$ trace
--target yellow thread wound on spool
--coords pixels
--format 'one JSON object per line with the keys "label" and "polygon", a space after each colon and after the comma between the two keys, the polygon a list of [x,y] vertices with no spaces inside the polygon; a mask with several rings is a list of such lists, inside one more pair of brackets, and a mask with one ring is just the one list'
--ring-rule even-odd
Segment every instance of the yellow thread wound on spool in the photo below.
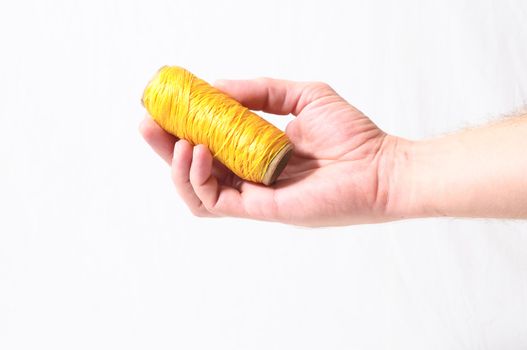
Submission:
{"label": "yellow thread wound on spool", "polygon": [[187,140],[193,144],[205,144],[215,157],[241,178],[268,185],[275,181],[291,154],[292,146],[285,133],[254,113],[226,94],[215,88],[183,68],[175,66],[166,66],[161,68],[147,86],[143,95],[142,102],[152,118],[165,130],[179,138]]}

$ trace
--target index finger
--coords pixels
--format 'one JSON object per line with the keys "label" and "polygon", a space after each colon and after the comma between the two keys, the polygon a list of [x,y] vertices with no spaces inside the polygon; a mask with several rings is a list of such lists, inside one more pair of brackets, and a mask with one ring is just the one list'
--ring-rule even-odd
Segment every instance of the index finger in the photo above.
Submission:
{"label": "index finger", "polygon": [[154,150],[167,164],[171,164],[173,155],[174,145],[178,138],[170,134],[164,130],[154,121],[148,116],[146,116],[139,126],[139,130],[143,137],[146,141]]}

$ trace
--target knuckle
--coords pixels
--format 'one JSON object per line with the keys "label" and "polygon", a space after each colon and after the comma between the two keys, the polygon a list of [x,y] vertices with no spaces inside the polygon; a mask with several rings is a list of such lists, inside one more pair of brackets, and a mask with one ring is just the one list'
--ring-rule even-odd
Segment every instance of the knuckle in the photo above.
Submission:
{"label": "knuckle", "polygon": [[195,216],[198,217],[205,217],[210,216],[208,212],[203,207],[199,207],[197,208],[190,208],[191,213]]}
{"label": "knuckle", "polygon": [[203,204],[207,211],[212,214],[212,215],[221,217],[223,216],[227,216],[227,214],[223,207],[220,203],[216,202],[214,203],[209,203]]}
{"label": "knuckle", "polygon": [[255,79],[257,82],[263,85],[269,85],[272,81],[273,79],[269,77],[263,76],[264,77],[259,77]]}
{"label": "knuckle", "polygon": [[206,217],[205,213],[201,212],[203,211],[195,210],[191,210],[192,214],[196,217],[201,217],[199,218]]}
{"label": "knuckle", "polygon": [[218,214],[216,208],[216,206],[211,203],[207,202],[209,201],[203,201],[202,199],[202,201],[198,208],[199,211],[208,213],[209,214],[217,215]]}
{"label": "knuckle", "polygon": [[199,178],[199,175],[195,166],[191,166],[190,170],[188,174],[188,181],[192,186],[194,189],[198,188],[203,185],[203,181]]}
{"label": "knuckle", "polygon": [[171,179],[174,185],[178,191],[184,187],[187,183],[187,182],[183,176],[176,171],[172,171],[171,174]]}
{"label": "knuckle", "polygon": [[202,207],[203,211],[207,211],[209,213],[216,215],[218,215],[218,212],[215,206],[214,205],[210,205],[210,203],[202,203]]}
{"label": "knuckle", "polygon": [[316,82],[310,82],[305,85],[304,93],[307,99],[313,101],[323,97],[326,97],[336,95],[335,91],[328,83],[322,82],[314,81]]}
{"label": "knuckle", "polygon": [[319,81],[309,82],[309,87],[313,90],[317,92],[324,92],[333,91],[333,90],[330,85],[324,82]]}

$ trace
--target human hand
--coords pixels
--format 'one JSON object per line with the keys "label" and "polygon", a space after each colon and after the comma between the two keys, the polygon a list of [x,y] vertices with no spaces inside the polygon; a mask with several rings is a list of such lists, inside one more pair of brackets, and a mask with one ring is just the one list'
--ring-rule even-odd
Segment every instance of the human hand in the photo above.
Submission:
{"label": "human hand", "polygon": [[322,83],[304,83],[264,78],[254,80],[232,81],[218,81],[215,86],[225,92],[250,109],[275,114],[297,116],[287,125],[286,133],[295,147],[291,159],[275,184],[269,187],[240,179],[212,157],[210,151],[203,145],[194,146],[167,133],[148,117],[141,123],[140,130],[147,143],[171,166],[172,179],[179,194],[193,213],[198,216],[231,216],[287,223],[305,226],[327,226],[388,221],[397,218],[391,174],[396,174],[396,161],[400,152],[398,145],[408,141],[386,134],[361,112],[349,104],[327,85]]}

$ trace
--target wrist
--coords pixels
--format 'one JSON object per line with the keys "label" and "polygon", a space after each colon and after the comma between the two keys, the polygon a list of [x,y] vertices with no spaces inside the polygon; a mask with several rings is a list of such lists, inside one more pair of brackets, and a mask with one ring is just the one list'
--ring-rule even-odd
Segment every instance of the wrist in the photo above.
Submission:
{"label": "wrist", "polygon": [[526,143],[527,122],[523,118],[507,120],[490,126],[477,128],[422,141],[411,141],[393,137],[389,167],[385,179],[388,196],[386,203],[386,217],[393,219],[446,216],[451,217],[462,217],[523,218],[527,217],[527,182],[524,175],[527,164],[523,155]]}
{"label": "wrist", "polygon": [[[426,153],[427,146],[426,141],[414,141],[396,137],[393,137],[391,148],[389,171],[387,175],[388,200],[386,202],[386,215],[390,218],[394,220],[437,216],[441,216],[431,199],[432,186],[425,182],[431,179],[430,173],[426,174],[422,171],[426,168],[423,163],[426,158],[422,158],[421,154]],[[432,172],[435,170],[429,168]]]}

